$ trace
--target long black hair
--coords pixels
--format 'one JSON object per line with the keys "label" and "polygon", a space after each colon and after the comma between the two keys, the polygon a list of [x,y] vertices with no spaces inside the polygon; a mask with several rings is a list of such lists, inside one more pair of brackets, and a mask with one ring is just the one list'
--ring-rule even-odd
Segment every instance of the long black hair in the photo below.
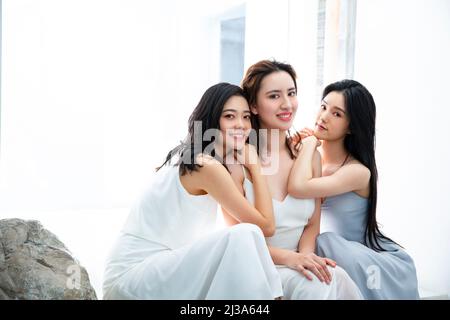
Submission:
{"label": "long black hair", "polygon": [[190,116],[188,122],[188,134],[184,141],[174,148],[168,153],[164,162],[161,166],[156,169],[157,171],[170,162],[175,155],[180,156],[175,166],[179,164],[180,170],[180,174],[183,175],[187,172],[197,171],[200,166],[195,159],[198,154],[203,153],[215,157],[214,148],[206,148],[214,142],[214,137],[211,137],[213,141],[205,141],[205,132],[210,129],[220,129],[219,122],[225,103],[233,96],[240,96],[246,98],[242,89],[238,86],[227,83],[219,83],[207,89],[201,98],[198,104]]}
{"label": "long black hair", "polygon": [[395,243],[395,242],[381,233],[376,218],[377,196],[377,185],[378,175],[375,157],[375,136],[376,106],[373,98],[371,94],[363,85],[356,81],[352,80],[342,80],[329,85],[323,90],[322,99],[331,92],[339,92],[344,96],[345,104],[349,120],[349,131],[344,140],[344,146],[347,152],[369,169],[371,174],[369,183],[370,187],[368,207],[368,215],[365,233],[365,244],[377,251],[385,251],[379,242],[380,240]]}

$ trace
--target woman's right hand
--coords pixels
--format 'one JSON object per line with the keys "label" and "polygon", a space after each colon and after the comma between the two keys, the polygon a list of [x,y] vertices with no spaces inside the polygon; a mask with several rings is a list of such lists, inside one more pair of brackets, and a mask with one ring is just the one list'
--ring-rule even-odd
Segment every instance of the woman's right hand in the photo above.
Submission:
{"label": "woman's right hand", "polygon": [[309,128],[306,128],[306,127],[302,129],[297,133],[300,135],[301,139],[304,139],[310,136],[314,135],[314,130]]}
{"label": "woman's right hand", "polygon": [[313,147],[319,147],[321,145],[321,141],[318,139],[313,135],[312,135],[302,139],[302,141],[303,145],[307,145],[310,144],[315,146]]}
{"label": "woman's right hand", "polygon": [[290,143],[291,147],[295,147],[295,146],[299,147],[300,146],[299,143],[305,139],[310,136],[314,136],[314,130],[305,127],[290,137]]}
{"label": "woman's right hand", "polygon": [[332,279],[331,273],[328,271],[327,265],[334,267],[336,266],[336,262],[328,258],[324,258],[320,257],[313,253],[308,253],[306,254],[297,252],[293,252],[289,256],[286,265],[290,268],[296,270],[305,276],[308,280],[312,280],[311,272],[322,282],[330,283]]}

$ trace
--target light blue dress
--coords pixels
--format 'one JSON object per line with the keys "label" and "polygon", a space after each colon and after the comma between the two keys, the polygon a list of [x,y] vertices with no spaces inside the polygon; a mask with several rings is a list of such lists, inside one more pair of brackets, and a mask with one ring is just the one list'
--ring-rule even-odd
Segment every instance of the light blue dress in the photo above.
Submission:
{"label": "light blue dress", "polygon": [[365,230],[367,218],[368,200],[353,192],[348,192],[343,194],[326,198],[322,205],[321,214],[321,233],[317,239],[317,251],[318,255],[333,259],[344,269],[357,284],[365,299],[419,299],[418,286],[415,266],[411,257],[399,246],[393,243],[378,241],[386,251],[378,252],[364,245]]}

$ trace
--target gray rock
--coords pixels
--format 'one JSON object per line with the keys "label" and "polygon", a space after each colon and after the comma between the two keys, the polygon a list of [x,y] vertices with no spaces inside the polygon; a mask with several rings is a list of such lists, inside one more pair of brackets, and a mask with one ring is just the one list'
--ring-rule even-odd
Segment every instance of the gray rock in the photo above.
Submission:
{"label": "gray rock", "polygon": [[89,281],[89,277],[86,271],[71,254],[64,244],[53,234],[44,228],[38,220],[2,219],[0,223],[0,299],[93,299],[97,299],[95,292]]}

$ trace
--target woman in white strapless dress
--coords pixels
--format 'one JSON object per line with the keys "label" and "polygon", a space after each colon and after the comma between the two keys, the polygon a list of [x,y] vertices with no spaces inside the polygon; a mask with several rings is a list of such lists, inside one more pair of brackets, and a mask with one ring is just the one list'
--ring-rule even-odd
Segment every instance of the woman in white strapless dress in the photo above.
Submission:
{"label": "woman in white strapless dress", "polygon": [[[259,152],[272,194],[276,225],[276,231],[274,235],[266,238],[272,258],[281,277],[285,299],[361,299],[361,293],[353,281],[343,269],[336,265],[334,261],[314,255],[316,239],[320,231],[320,199],[296,199],[287,194],[288,179],[297,153],[296,148],[292,148],[288,142],[287,132],[291,126],[298,106],[296,78],[295,72],[290,65],[273,61],[264,60],[257,63],[249,68],[242,82],[243,88],[248,97],[251,110],[257,117],[257,122],[253,126],[259,129],[260,134],[266,132],[267,136],[258,138]],[[253,179],[252,174],[247,178],[240,165],[231,169],[232,176],[236,184],[248,199],[252,200],[254,196],[254,185],[249,179]],[[237,223],[224,209],[224,217],[229,224]],[[320,161],[315,161],[315,174],[321,174]]]}
{"label": "woman in white strapless dress", "polygon": [[[335,299],[360,299],[361,297],[359,290],[344,270],[338,266],[329,269],[331,276],[331,280],[327,286],[316,277],[311,277],[310,280],[297,270],[289,266],[283,265],[277,265],[277,269],[281,277],[283,288],[283,293],[284,299],[298,300],[315,299],[322,299],[326,300]],[[299,243],[304,230],[312,216],[315,210],[315,203],[314,199],[297,199],[287,195],[283,201],[273,200],[276,225],[276,231],[274,235],[266,238],[267,244],[272,248],[276,248],[293,252],[297,252]],[[249,179],[245,176],[244,183],[244,188],[246,196],[252,203],[254,198],[253,185]]]}
{"label": "woman in white strapless dress", "polygon": [[[245,142],[251,127],[249,106],[239,86],[222,83],[208,88],[189,120],[189,134],[185,142],[170,152],[162,168],[157,172],[151,185],[133,207],[122,231],[107,260],[103,287],[104,299],[273,299],[282,295],[280,278],[272,261],[263,236],[272,235],[275,227],[270,195],[266,181],[261,172],[256,150]],[[224,156],[237,151],[239,157],[244,155],[242,162],[252,175],[255,183],[255,206],[245,199],[235,186],[223,161]],[[215,231],[217,204],[227,209],[233,217],[244,224]],[[214,144],[206,143],[202,140],[207,129],[216,129]],[[179,160],[175,166],[168,165],[173,155],[179,155]],[[201,136],[198,142],[194,128],[199,123]]]}

